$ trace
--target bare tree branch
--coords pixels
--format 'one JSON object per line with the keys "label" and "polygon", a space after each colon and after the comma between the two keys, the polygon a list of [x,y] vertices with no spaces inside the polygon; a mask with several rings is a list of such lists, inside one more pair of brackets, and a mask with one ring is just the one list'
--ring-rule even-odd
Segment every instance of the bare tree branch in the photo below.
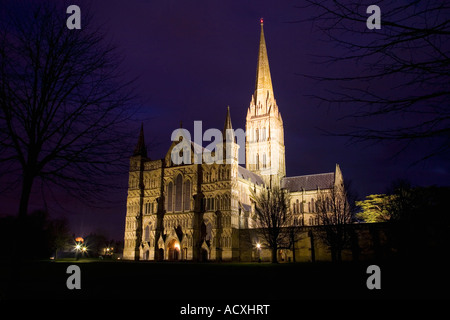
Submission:
{"label": "bare tree branch", "polygon": [[272,250],[272,262],[277,263],[277,250],[281,247],[285,247],[289,242],[291,238],[291,231],[288,227],[292,226],[293,222],[293,217],[290,208],[290,197],[287,191],[279,188],[280,187],[274,187],[270,189],[263,189],[259,192],[250,188],[252,202],[253,200],[255,204],[255,215],[256,227],[266,246]]}
{"label": "bare tree branch", "polygon": [[341,261],[341,252],[350,244],[351,234],[349,227],[353,222],[355,211],[356,213],[356,195],[351,192],[349,183],[343,183],[332,186],[328,189],[320,191],[317,200],[317,214],[319,219],[320,229],[319,235],[323,242],[330,247],[333,261]]}
{"label": "bare tree branch", "polygon": [[[310,95],[331,106],[342,106],[349,109],[348,116],[354,118],[377,119],[376,126],[367,126],[362,130],[351,131],[337,134],[361,141],[375,141],[379,142],[395,140],[405,147],[413,141],[427,141],[428,151],[421,159],[447,153],[450,147],[450,105],[448,84],[450,79],[450,4],[446,1],[369,1],[307,0],[307,7],[316,11],[315,17],[298,21],[313,23],[326,37],[330,42],[338,47],[339,54],[319,57],[323,62],[333,65],[352,66],[338,75],[303,75],[324,84],[342,85],[339,90],[328,90],[323,94]],[[367,7],[374,4],[381,8],[381,30],[371,30],[365,27],[368,16],[366,12]],[[402,115],[402,121],[396,121],[395,126],[385,119],[398,114]]]}
{"label": "bare tree branch", "polygon": [[11,11],[1,19],[0,38],[0,162],[19,164],[22,184],[19,214],[26,215],[29,197],[35,179],[45,180],[47,186],[59,186],[69,193],[88,199],[98,199],[102,192],[108,193],[114,186],[113,175],[126,172],[128,151],[130,146],[128,124],[133,112],[131,107],[134,97],[131,86],[133,81],[126,80],[120,70],[120,60],[113,45],[106,43],[103,32],[92,25],[88,12],[83,11],[83,26],[81,30],[69,30],[66,26],[65,8],[55,4],[45,2],[41,4],[34,4],[24,12]]}

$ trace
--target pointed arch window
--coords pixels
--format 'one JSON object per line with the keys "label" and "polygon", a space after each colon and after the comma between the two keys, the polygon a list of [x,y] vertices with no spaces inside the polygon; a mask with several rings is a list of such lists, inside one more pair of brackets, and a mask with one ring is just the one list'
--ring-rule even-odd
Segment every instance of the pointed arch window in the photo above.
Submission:
{"label": "pointed arch window", "polygon": [[191,185],[190,180],[186,180],[184,184],[184,201],[183,199],[184,205],[184,210],[189,212],[190,208],[191,188]]}
{"label": "pointed arch window", "polygon": [[259,170],[259,155],[257,152],[256,157],[256,169]]}
{"label": "pointed arch window", "polygon": [[263,157],[263,168],[266,168],[266,155],[264,152]]}
{"label": "pointed arch window", "polygon": [[144,241],[147,241],[147,243],[150,239],[150,229],[148,225],[145,227],[144,234]]}
{"label": "pointed arch window", "polygon": [[173,210],[173,186],[172,182],[169,182],[167,189],[167,210],[168,212],[172,212]]}
{"label": "pointed arch window", "polygon": [[175,211],[178,211],[176,212],[182,211],[182,179],[183,181],[181,174],[180,174],[176,177],[175,186]]}

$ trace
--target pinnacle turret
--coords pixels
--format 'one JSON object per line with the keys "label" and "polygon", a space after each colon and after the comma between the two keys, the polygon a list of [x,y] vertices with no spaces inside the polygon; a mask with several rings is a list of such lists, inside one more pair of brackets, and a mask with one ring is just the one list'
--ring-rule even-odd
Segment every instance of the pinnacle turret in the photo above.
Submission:
{"label": "pinnacle turret", "polygon": [[227,112],[224,126],[223,135],[223,140],[226,141],[230,141],[234,142],[234,134],[231,121],[230,110],[229,105],[227,108]]}
{"label": "pinnacle turret", "polygon": [[147,150],[145,145],[144,136],[143,124],[141,124],[141,127],[139,136],[138,141],[134,150],[133,156],[140,156],[147,157]]}

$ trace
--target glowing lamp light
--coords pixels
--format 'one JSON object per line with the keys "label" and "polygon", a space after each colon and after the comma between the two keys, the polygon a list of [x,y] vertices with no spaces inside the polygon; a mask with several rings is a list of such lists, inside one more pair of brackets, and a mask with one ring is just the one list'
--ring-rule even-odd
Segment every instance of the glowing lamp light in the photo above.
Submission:
{"label": "glowing lamp light", "polygon": [[261,244],[259,243],[257,243],[256,246],[259,250],[261,248]]}
{"label": "glowing lamp light", "polygon": [[180,250],[180,246],[179,243],[175,243],[174,246],[174,247],[176,250]]}
{"label": "glowing lamp light", "polygon": [[81,245],[79,244],[78,244],[74,247],[78,250],[82,249],[81,248]]}
{"label": "glowing lamp light", "polygon": [[263,24],[263,18],[260,18],[260,23]]}

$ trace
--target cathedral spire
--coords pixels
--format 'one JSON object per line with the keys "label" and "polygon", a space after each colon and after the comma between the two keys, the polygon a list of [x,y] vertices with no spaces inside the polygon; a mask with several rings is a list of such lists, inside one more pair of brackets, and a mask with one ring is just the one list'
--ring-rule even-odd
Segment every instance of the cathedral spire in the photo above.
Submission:
{"label": "cathedral spire", "polygon": [[273,98],[273,91],[270,71],[267,51],[265,39],[264,35],[263,22],[263,18],[260,19],[261,29],[260,40],[257,67],[256,77],[255,94],[254,92],[255,105],[258,105],[260,103],[264,103],[269,95],[269,97]]}
{"label": "cathedral spire", "polygon": [[133,156],[140,156],[147,157],[147,150],[145,145],[144,136],[143,123],[141,123],[140,133],[139,136],[138,141],[134,150]]}
{"label": "cathedral spire", "polygon": [[246,145],[245,156],[247,169],[261,176],[268,186],[278,185],[281,180],[285,175],[285,154],[283,122],[274,96],[270,71],[266,44],[263,27],[263,19],[260,20],[261,28],[257,66],[255,90],[248,109],[246,120]]}

